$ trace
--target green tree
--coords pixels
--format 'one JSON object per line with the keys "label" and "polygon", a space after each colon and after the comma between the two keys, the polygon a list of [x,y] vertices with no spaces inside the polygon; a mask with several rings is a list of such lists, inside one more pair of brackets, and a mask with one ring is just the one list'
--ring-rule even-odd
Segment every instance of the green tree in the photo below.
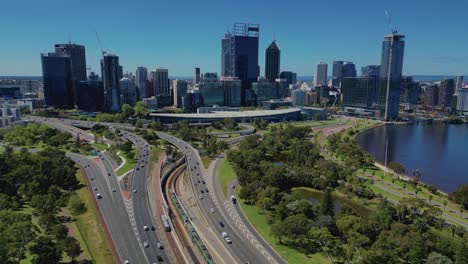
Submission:
{"label": "green tree", "polygon": [[137,101],[135,107],[135,113],[139,118],[143,118],[149,113],[148,108],[145,103],[141,101]]}
{"label": "green tree", "polygon": [[405,174],[407,170],[406,169],[403,164],[396,162],[392,162],[388,163],[387,167],[392,170],[399,174]]}
{"label": "green tree", "polygon": [[410,245],[411,243],[411,245],[410,249],[408,253],[408,262],[416,264],[423,263],[425,258],[426,258],[426,240],[421,233],[416,233],[411,239]]}
{"label": "green tree", "polygon": [[468,184],[463,184],[459,186],[458,185],[457,189],[449,194],[449,199],[454,202],[457,203],[461,204],[464,208],[464,209],[468,209]]}
{"label": "green tree", "polygon": [[69,231],[67,227],[66,226],[62,224],[60,224],[53,226],[51,229],[51,233],[53,234],[57,241],[60,241],[65,239],[68,235],[68,231]]}
{"label": "green tree", "polygon": [[75,216],[85,213],[87,209],[86,206],[79,196],[75,195],[72,195],[69,200],[69,207],[71,214]]}
{"label": "green tree", "polygon": [[462,241],[464,242],[458,244],[455,249],[455,264],[461,264],[468,263],[468,247],[465,241]]}
{"label": "green tree", "polygon": [[453,264],[452,260],[446,256],[441,254],[437,252],[431,252],[428,256],[426,263],[427,264]]}
{"label": "green tree", "polygon": [[68,256],[72,259],[72,261],[76,259],[80,254],[82,252],[80,246],[79,241],[72,237],[67,237],[62,241],[63,249]]}
{"label": "green tree", "polygon": [[135,109],[128,104],[123,104],[121,110],[121,112],[122,118],[127,119],[135,114]]}
{"label": "green tree", "polygon": [[322,215],[326,215],[333,216],[334,214],[334,207],[333,198],[331,192],[331,191],[328,187],[325,191],[323,196],[320,202],[320,212]]}
{"label": "green tree", "polygon": [[62,257],[60,248],[57,244],[51,237],[47,236],[40,236],[29,248],[30,252],[34,255],[33,260],[33,264],[42,264],[59,263]]}

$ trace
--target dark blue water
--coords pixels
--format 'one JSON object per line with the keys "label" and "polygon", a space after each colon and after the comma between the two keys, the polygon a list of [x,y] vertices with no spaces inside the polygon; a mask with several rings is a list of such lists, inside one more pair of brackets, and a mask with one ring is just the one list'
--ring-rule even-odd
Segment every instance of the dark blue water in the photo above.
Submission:
{"label": "dark blue water", "polygon": [[456,189],[459,184],[468,184],[468,124],[463,124],[459,125],[438,123],[434,124],[404,125],[388,125],[375,128],[364,132],[357,137],[358,143],[381,163],[384,163],[385,157],[385,142],[388,138],[388,151],[387,162],[393,161],[401,163],[406,167],[409,175],[415,169],[421,170],[423,174],[420,180],[425,183],[433,185],[446,192],[450,192]]}

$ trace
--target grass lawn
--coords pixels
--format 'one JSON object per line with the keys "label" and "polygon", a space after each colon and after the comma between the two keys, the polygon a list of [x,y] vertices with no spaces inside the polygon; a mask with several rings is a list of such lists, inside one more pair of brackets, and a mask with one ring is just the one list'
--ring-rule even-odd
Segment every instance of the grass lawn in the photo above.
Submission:
{"label": "grass lawn", "polygon": [[137,159],[134,157],[138,155],[139,154],[135,154],[136,150],[134,148],[132,151],[125,153],[121,153],[121,154],[125,159],[125,164],[121,168],[116,171],[117,175],[120,176],[124,175],[124,174],[132,169],[134,169],[136,165]]}
{"label": "grass lawn", "polygon": [[98,149],[98,150],[103,151],[107,149],[108,148],[107,144],[103,143],[95,143],[92,145]]}
{"label": "grass lawn", "polygon": [[319,253],[311,255],[307,255],[297,250],[278,243],[277,239],[276,239],[270,235],[270,226],[267,221],[267,215],[255,206],[251,205],[247,205],[239,198],[239,204],[245,214],[250,222],[265,240],[271,246],[289,263],[307,263],[311,264],[330,263],[328,259],[324,255]]}
{"label": "grass lawn", "polygon": [[237,176],[233,169],[232,165],[225,159],[223,159],[220,168],[218,175],[221,188],[224,194],[225,197],[226,195],[227,189],[233,180],[237,178]]}
{"label": "grass lawn", "polygon": [[[94,263],[114,263],[113,257],[107,240],[106,239],[103,228],[100,223],[96,208],[94,206],[91,194],[86,187],[84,187],[77,191],[77,194],[86,205],[87,211],[79,216],[74,217],[74,221],[72,227],[76,235],[82,249],[92,259]],[[83,182],[83,176],[79,170],[77,173],[77,177],[82,184]],[[81,238],[80,240],[78,237],[78,233]]]}
{"label": "grass lawn", "polygon": [[289,124],[295,126],[305,126],[314,127],[321,126],[338,124],[342,122],[342,120],[338,119],[330,119],[332,120],[314,121],[299,121],[283,123],[271,124],[268,127],[270,128],[274,126],[285,125]]}
{"label": "grass lawn", "polygon": [[206,156],[202,156],[201,159],[204,167],[206,170],[209,166],[212,160],[212,159]]}

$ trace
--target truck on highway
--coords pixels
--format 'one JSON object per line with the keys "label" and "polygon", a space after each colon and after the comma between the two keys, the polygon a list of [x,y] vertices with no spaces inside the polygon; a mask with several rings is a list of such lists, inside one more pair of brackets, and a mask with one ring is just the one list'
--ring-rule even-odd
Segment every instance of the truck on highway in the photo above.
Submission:
{"label": "truck on highway", "polygon": [[237,202],[237,200],[235,196],[233,195],[231,195],[231,200],[233,204],[236,204]]}

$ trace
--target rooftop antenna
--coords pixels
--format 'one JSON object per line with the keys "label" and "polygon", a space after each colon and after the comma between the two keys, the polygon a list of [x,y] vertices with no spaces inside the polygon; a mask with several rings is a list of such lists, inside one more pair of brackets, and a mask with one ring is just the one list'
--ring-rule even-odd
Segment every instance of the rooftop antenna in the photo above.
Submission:
{"label": "rooftop antenna", "polygon": [[274,31],[274,36],[273,40],[276,41],[276,36]]}
{"label": "rooftop antenna", "polygon": [[103,48],[102,45],[99,35],[97,31],[95,31],[96,37],[101,50],[102,55],[104,56],[106,53]]}

